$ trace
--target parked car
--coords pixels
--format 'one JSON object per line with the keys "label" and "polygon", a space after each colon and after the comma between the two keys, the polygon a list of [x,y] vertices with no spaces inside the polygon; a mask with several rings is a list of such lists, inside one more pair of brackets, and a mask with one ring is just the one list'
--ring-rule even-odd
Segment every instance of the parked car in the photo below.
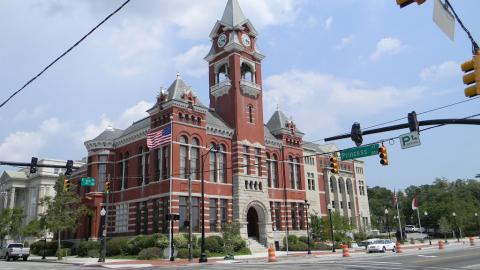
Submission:
{"label": "parked car", "polygon": [[419,232],[419,228],[418,228],[414,225],[405,225],[405,232],[410,233]]}
{"label": "parked car", "polygon": [[359,242],[358,245],[360,247],[365,247],[365,250],[368,246],[369,245],[373,243],[377,240],[381,240],[378,238],[371,238],[373,239],[369,239]]}
{"label": "parked car", "polygon": [[20,258],[22,258],[26,262],[30,254],[30,250],[29,248],[25,248],[22,243],[11,243],[4,247],[0,248],[0,258],[5,258],[7,262],[11,260],[10,259],[16,260]]}
{"label": "parked car", "polygon": [[367,246],[367,251],[368,253],[375,252],[386,252],[387,250],[395,252],[396,250],[395,243],[388,239],[380,239],[376,240]]}

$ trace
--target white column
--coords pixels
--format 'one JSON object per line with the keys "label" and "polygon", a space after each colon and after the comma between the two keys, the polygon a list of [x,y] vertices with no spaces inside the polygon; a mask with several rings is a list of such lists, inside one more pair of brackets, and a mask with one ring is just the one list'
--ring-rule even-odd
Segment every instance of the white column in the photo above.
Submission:
{"label": "white column", "polygon": [[10,203],[9,208],[14,208],[15,206],[15,187],[12,187],[10,191]]}

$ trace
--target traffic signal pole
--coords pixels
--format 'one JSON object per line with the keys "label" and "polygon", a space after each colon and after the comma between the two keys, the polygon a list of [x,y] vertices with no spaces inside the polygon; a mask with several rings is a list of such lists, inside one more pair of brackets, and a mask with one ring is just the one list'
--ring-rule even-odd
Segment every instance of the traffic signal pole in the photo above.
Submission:
{"label": "traffic signal pole", "polygon": [[[480,125],[480,119],[471,119],[462,118],[458,119],[439,119],[419,121],[419,126],[445,125],[459,124],[460,125]],[[366,135],[380,133],[408,128],[410,124],[406,123],[402,124],[394,125],[375,129],[365,130],[367,131],[362,131],[362,135]],[[351,134],[344,134],[336,136],[330,137],[323,139],[326,141],[333,141],[347,138],[351,138]]]}

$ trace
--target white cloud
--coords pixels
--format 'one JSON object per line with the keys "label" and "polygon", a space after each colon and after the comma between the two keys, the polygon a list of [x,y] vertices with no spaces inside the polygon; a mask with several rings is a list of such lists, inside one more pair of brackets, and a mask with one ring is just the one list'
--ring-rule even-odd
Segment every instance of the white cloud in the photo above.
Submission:
{"label": "white cloud", "polygon": [[137,121],[144,118],[144,117],[148,116],[147,110],[150,109],[153,105],[154,104],[146,101],[141,101],[139,102],[133,106],[125,110],[125,111],[118,120],[114,122],[114,127],[122,129],[126,128],[131,125],[134,121]]}
{"label": "white cloud", "polygon": [[43,121],[41,124],[40,128],[43,133],[54,134],[55,134],[61,131],[62,127],[62,125],[57,118],[54,117]]}
{"label": "white cloud", "polygon": [[113,126],[113,121],[109,119],[106,115],[102,115],[99,123],[95,124],[90,122],[85,126],[83,134],[84,135],[79,138],[79,142],[82,144],[86,141],[94,138],[99,135],[109,126]]}
{"label": "white cloud", "polygon": [[32,156],[36,156],[41,148],[46,144],[45,140],[41,133],[37,132],[31,132],[17,131],[17,132],[9,134],[2,143],[0,143],[0,160],[17,161],[22,161],[29,160]]}
{"label": "white cloud", "polygon": [[422,80],[425,81],[442,81],[447,80],[453,78],[459,77],[461,73],[460,69],[458,64],[452,61],[447,61],[438,65],[433,65],[422,70],[419,75]]}
{"label": "white cloud", "polygon": [[325,30],[329,31],[331,28],[333,21],[333,17],[331,16],[329,16],[325,21],[324,25],[325,29]]}
{"label": "white cloud", "polygon": [[343,121],[351,121],[353,115],[358,118],[380,113],[389,109],[413,102],[423,97],[424,89],[420,87],[401,89],[391,86],[373,87],[364,82],[340,78],[327,74],[296,70],[291,70],[284,73],[271,76],[264,81],[266,110],[265,108],[266,122],[276,104],[280,104],[283,111],[288,114],[292,114],[297,122],[300,129],[314,136],[324,136],[343,131],[338,125]]}
{"label": "white cloud", "polygon": [[14,120],[16,121],[20,121],[31,120],[36,119],[45,113],[45,107],[41,106],[37,106],[30,110],[24,109],[23,109],[14,116]]}
{"label": "white cloud", "polygon": [[354,38],[354,36],[352,33],[351,35],[344,37],[340,40],[339,44],[336,45],[336,49],[342,49],[346,47],[352,43]]}
{"label": "white cloud", "polygon": [[377,43],[375,51],[370,55],[370,58],[375,61],[380,59],[384,56],[387,55],[394,55],[400,53],[405,47],[399,39],[388,37],[384,38],[383,38]]}
{"label": "white cloud", "polygon": [[206,75],[208,71],[208,67],[203,59],[207,54],[211,46],[201,45],[197,45],[192,47],[187,51],[178,55],[173,58],[173,62],[176,68],[180,73],[184,73],[193,77],[199,78],[202,76]]}

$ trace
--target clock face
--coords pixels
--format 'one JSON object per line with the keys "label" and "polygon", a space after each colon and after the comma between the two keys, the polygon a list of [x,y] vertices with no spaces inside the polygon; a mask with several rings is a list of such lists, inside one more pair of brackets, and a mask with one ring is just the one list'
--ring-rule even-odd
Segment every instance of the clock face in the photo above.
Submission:
{"label": "clock face", "polygon": [[227,40],[227,36],[224,34],[222,34],[218,37],[217,42],[218,47],[222,47],[226,44]]}
{"label": "clock face", "polygon": [[246,46],[250,46],[251,42],[250,37],[246,34],[242,34],[242,37],[241,37],[243,45]]}

